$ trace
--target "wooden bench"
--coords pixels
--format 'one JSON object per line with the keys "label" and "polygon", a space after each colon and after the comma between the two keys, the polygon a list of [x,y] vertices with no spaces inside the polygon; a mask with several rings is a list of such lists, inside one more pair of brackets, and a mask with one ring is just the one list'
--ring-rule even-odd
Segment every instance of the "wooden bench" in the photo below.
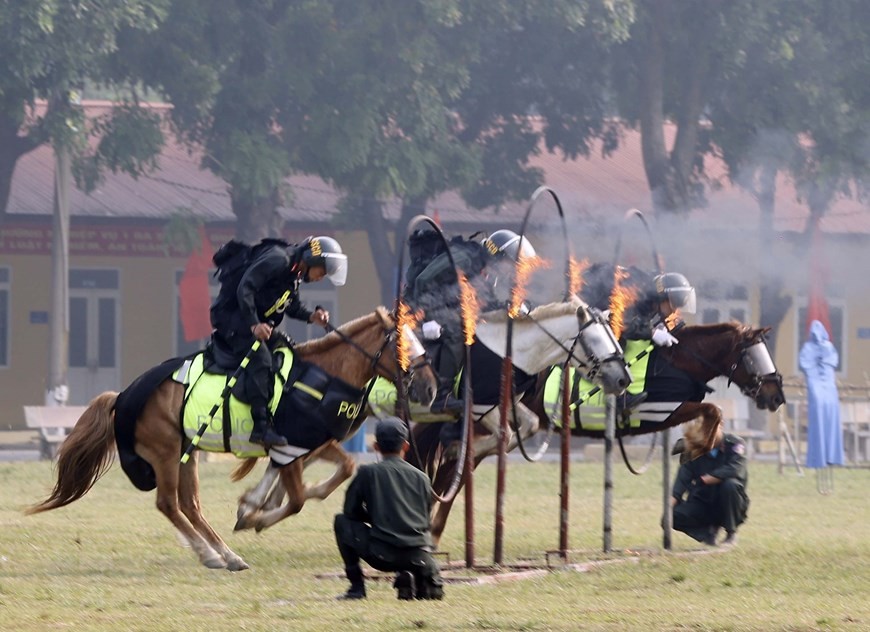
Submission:
{"label": "wooden bench", "polygon": [[854,400],[852,401],[841,401],[841,420],[844,448],[852,463],[858,464],[870,461],[870,400]]}
{"label": "wooden bench", "polygon": [[67,436],[69,431],[76,423],[87,408],[84,406],[23,406],[27,428],[39,430],[39,449],[41,458],[53,459],[56,455],[58,449]]}

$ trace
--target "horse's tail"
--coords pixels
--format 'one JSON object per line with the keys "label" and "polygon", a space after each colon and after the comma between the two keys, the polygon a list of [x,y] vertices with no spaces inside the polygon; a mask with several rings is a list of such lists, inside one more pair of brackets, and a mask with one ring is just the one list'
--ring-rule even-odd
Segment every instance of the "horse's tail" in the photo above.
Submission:
{"label": "horse's tail", "polygon": [[109,391],[95,397],[75,425],[69,435],[59,448],[56,466],[57,474],[57,481],[49,497],[40,503],[26,509],[25,514],[33,514],[65,506],[84,496],[111,465],[114,459],[114,406],[119,393]]}
{"label": "horse's tail", "polygon": [[247,476],[254,468],[258,461],[258,457],[249,457],[246,458],[234,468],[230,475],[231,481],[238,482]]}

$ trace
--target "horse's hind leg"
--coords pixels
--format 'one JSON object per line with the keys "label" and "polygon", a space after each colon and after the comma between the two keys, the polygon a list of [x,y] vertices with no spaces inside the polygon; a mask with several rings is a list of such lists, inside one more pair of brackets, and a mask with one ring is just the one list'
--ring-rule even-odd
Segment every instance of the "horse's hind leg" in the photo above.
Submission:
{"label": "horse's hind leg", "polygon": [[201,512],[198,477],[198,460],[195,456],[180,468],[179,501],[181,510],[193,527],[221,557],[225,563],[228,570],[233,571],[245,570],[249,567],[240,556],[230,549],[210,525]]}
{"label": "horse's hind leg", "polygon": [[336,470],[330,477],[312,485],[305,485],[305,499],[315,499],[322,500],[326,498],[346,480],[352,476],[356,468],[355,460],[335,441],[330,441],[314,454],[312,454],[312,458],[318,458],[336,464]]}

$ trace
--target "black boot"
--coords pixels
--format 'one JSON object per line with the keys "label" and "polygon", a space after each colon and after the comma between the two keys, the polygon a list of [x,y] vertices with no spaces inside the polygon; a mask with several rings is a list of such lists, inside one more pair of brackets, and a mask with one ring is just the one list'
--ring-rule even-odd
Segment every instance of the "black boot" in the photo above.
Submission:
{"label": "black boot", "polygon": [[353,568],[345,568],[345,574],[351,584],[347,591],[337,598],[341,600],[357,600],[366,598],[366,592],[363,574],[361,568],[357,567]]}
{"label": "black boot", "polygon": [[253,424],[253,428],[249,440],[252,443],[263,445],[267,450],[274,446],[284,446],[288,445],[286,438],[278,434],[273,428],[271,416],[267,408],[258,406],[251,409]]}
{"label": "black boot", "polygon": [[448,378],[439,378],[439,386],[435,398],[430,408],[430,413],[440,413],[461,414],[464,409],[464,401],[455,397],[453,393],[454,382],[452,377]]}
{"label": "black boot", "polygon": [[397,591],[397,598],[400,600],[412,600],[415,596],[415,579],[411,571],[401,571],[397,573],[393,586]]}
{"label": "black boot", "polygon": [[633,394],[626,392],[617,397],[617,408],[619,413],[631,411],[645,401],[648,393],[644,392]]}

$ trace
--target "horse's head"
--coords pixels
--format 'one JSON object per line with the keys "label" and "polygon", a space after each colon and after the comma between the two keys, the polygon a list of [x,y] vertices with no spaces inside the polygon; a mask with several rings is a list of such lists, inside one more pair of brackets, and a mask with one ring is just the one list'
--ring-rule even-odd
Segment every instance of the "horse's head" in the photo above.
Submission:
{"label": "horse's head", "polygon": [[726,374],[730,382],[735,383],[745,395],[753,399],[759,409],[773,412],[786,402],[783,390],[782,377],[775,365],[765,341],[765,336],[771,328],[755,328],[744,326],[739,329],[738,342],[728,359],[729,369]]}
{"label": "horse's head", "polygon": [[[513,320],[512,357],[514,366],[529,374],[536,374],[549,367],[562,364],[567,359],[584,374],[601,386],[606,393],[619,394],[630,384],[631,378],[625,366],[622,351],[602,314],[591,309],[576,296],[568,301],[548,304],[537,307],[529,313]],[[486,313],[476,329],[477,340],[502,357],[507,353],[506,330],[508,316],[502,311]]]}
{"label": "horse's head", "polygon": [[428,407],[434,400],[437,390],[438,378],[426,356],[425,350],[409,324],[404,323],[399,328],[395,317],[383,308],[378,308],[377,313],[384,328],[386,336],[385,346],[388,350],[388,354],[381,354],[381,359],[376,365],[377,374],[393,382],[398,376],[405,381],[410,399]]}
{"label": "horse's head", "polygon": [[625,363],[622,350],[604,314],[599,310],[588,306],[583,303],[577,309],[577,316],[580,327],[576,340],[583,357],[576,363],[589,380],[597,382],[606,394],[620,394],[628,387],[632,380],[630,373]]}

